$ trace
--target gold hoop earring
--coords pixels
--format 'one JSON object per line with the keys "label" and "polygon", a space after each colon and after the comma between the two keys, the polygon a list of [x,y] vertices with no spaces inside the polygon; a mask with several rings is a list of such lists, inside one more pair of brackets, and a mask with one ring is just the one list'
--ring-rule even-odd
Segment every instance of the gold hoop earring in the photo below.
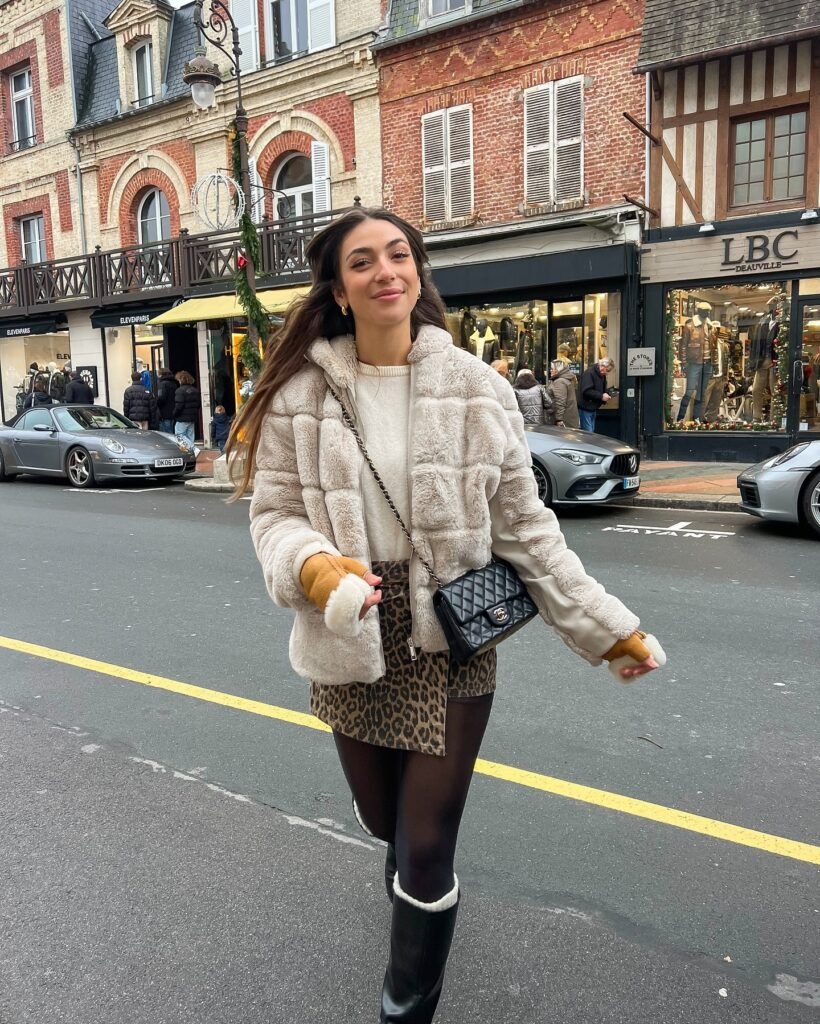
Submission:
{"label": "gold hoop earring", "polygon": [[348,313],[348,309],[347,309],[346,305],[341,305],[340,308],[343,317],[347,317]]}

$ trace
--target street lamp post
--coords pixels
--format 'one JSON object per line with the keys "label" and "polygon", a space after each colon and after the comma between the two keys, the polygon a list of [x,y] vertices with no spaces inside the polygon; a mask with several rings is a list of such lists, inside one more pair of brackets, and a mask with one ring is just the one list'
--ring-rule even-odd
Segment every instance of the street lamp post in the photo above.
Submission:
{"label": "street lamp post", "polygon": [[[234,119],[236,129],[242,191],[245,199],[245,214],[251,219],[253,204],[251,192],[247,138],[248,116],[243,104],[240,58],[242,53],[237,26],[224,0],[210,0],[209,13],[206,21],[202,18],[206,0],[195,0],[194,20],[200,37],[215,46],[229,58],[237,85],[237,100]],[[204,47],[200,44],[193,59],[186,64],[182,78],[191,88],[192,99],[197,108],[206,109],[213,106],[216,86],[223,82],[218,66],[207,57]],[[244,269],[249,292],[253,298],[256,294],[256,277],[253,253],[246,244]],[[258,351],[259,332],[255,321],[248,310],[248,344],[253,351]]]}

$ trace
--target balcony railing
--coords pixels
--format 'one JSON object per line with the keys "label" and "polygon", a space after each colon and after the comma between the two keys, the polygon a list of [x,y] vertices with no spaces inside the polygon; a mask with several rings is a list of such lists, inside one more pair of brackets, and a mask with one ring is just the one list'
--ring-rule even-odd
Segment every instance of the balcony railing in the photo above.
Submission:
{"label": "balcony railing", "polygon": [[[121,304],[134,301],[143,294],[152,299],[166,295],[170,297],[231,291],[241,249],[239,231],[232,230],[192,236],[185,230],[176,238],[149,245],[133,246],[104,251],[98,247],[93,253],[0,270],[0,317],[21,316],[77,308]],[[343,211],[330,211],[310,216],[263,222],[258,229],[262,264],[256,268],[259,287],[274,287],[305,280],[310,272],[305,253],[308,243],[315,233]]]}

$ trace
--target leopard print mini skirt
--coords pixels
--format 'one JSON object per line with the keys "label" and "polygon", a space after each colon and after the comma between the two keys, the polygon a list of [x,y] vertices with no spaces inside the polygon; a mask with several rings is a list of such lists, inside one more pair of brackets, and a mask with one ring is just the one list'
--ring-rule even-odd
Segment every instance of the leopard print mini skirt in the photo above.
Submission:
{"label": "leopard print mini skirt", "polygon": [[372,571],[382,577],[382,600],[378,606],[386,669],[385,675],[377,683],[336,685],[310,683],[310,708],[312,713],[335,731],[369,744],[445,756],[445,719],[448,700],[467,700],[494,692],[496,683],[496,651],[491,650],[473,658],[465,665],[450,664],[449,652],[429,653],[417,650],[413,661],[408,641],[412,625],[409,589],[409,563],[405,561],[374,562]]}

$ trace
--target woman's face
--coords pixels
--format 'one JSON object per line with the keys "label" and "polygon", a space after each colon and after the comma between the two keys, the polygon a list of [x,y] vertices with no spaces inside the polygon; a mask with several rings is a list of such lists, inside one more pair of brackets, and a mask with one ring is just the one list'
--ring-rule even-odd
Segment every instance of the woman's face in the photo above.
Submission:
{"label": "woman's face", "polygon": [[358,325],[379,327],[392,326],[408,321],[419,296],[421,283],[410,245],[404,233],[389,221],[370,219],[363,222],[349,232],[341,246],[339,268],[340,286],[333,291],[337,302],[348,307]]}

